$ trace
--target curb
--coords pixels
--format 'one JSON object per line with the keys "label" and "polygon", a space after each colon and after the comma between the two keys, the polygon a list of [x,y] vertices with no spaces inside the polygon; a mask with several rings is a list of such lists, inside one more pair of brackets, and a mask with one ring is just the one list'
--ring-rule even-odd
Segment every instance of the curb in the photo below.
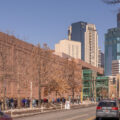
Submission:
{"label": "curb", "polygon": [[[26,114],[16,115],[10,116],[13,118],[20,118],[24,117],[33,116],[41,114],[49,113],[61,111],[69,111],[67,110],[63,108],[64,109],[59,109],[51,110],[40,112],[30,113]],[[83,108],[84,108],[96,106],[96,104],[91,104],[93,105],[80,105],[72,106],[71,109],[68,110],[76,109]]]}

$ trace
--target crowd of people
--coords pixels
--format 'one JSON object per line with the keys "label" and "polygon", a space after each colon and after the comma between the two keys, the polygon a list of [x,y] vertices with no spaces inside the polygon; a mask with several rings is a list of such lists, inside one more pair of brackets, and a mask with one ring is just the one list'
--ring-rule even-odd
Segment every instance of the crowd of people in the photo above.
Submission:
{"label": "crowd of people", "polygon": [[[20,99],[20,104],[18,107],[19,102],[18,104],[18,99],[16,98],[3,98],[5,99],[0,99],[0,110],[7,109],[14,109],[19,107],[22,108],[26,108],[30,107],[31,104],[33,108],[34,107],[38,107],[39,102],[38,99],[33,98],[32,100],[32,104],[30,98],[24,98]],[[60,98],[54,99],[54,98],[51,100],[50,101],[46,98],[42,99],[41,99],[40,103],[41,101],[41,104],[45,104],[49,102],[50,102],[54,104],[55,103],[62,103],[60,102],[65,103],[66,99],[64,98]]]}
{"label": "crowd of people", "polygon": [[[0,110],[7,109],[13,109],[18,107],[18,99],[16,98],[3,98],[5,99],[0,99]],[[29,107],[30,105],[30,99],[28,98],[26,99],[24,98],[20,100],[20,107]]]}

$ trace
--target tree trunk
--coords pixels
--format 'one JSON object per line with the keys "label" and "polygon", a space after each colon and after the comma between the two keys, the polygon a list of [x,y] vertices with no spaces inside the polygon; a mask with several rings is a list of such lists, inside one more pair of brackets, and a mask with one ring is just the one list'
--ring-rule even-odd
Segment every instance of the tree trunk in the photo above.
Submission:
{"label": "tree trunk", "polygon": [[41,84],[40,71],[40,67],[38,71],[39,77],[39,93],[38,91],[39,95],[38,102],[38,107],[41,107]]}
{"label": "tree trunk", "polygon": [[74,88],[72,88],[72,101],[74,104]]}

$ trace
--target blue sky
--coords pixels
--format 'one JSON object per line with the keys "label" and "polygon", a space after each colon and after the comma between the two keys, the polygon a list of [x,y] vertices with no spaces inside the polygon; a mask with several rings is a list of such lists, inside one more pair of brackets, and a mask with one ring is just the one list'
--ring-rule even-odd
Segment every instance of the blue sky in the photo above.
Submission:
{"label": "blue sky", "polygon": [[104,35],[107,31],[108,28],[116,27],[116,18],[117,10],[118,6],[108,5],[104,4],[101,0],[0,0],[0,31],[7,32],[8,30],[9,34],[13,34],[17,37],[30,43],[35,44],[40,43],[42,46],[43,42],[48,44],[50,48],[54,49],[54,44],[59,42],[59,40],[67,38],[67,34],[68,26],[70,26],[72,22],[84,21],[86,22],[95,24],[98,31],[99,39],[99,45],[103,51],[104,49]]}

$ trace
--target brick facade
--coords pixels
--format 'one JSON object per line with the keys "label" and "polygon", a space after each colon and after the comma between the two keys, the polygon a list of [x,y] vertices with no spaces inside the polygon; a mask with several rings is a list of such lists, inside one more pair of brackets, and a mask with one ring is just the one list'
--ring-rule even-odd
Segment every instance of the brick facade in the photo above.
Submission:
{"label": "brick facade", "polygon": [[[25,42],[18,39],[13,36],[8,35],[4,33],[0,32],[0,98],[4,97],[5,94],[8,97],[18,98],[16,97],[25,98],[30,97],[31,93],[31,81],[32,83],[32,94],[33,98],[38,98],[38,81],[33,80],[32,78],[29,70],[28,67],[30,65],[31,53],[34,46],[31,44]],[[79,83],[80,87],[79,89],[82,87],[82,69],[86,68],[94,70],[100,74],[103,74],[103,69],[99,69],[90,65],[91,64],[86,63],[81,60],[77,60],[77,68],[76,75],[79,76],[78,85]],[[53,69],[57,68],[54,66],[58,66],[57,67],[60,71],[64,65],[64,59],[55,55],[53,55],[52,58],[54,62],[53,67],[52,65]],[[42,90],[42,98],[46,97],[44,94],[44,87]],[[51,93],[51,96],[55,96],[55,92]],[[76,93],[76,96],[80,94],[80,91],[77,92],[79,93]],[[71,95],[71,93],[68,93],[64,95]],[[32,67],[32,64],[31,65]]]}

